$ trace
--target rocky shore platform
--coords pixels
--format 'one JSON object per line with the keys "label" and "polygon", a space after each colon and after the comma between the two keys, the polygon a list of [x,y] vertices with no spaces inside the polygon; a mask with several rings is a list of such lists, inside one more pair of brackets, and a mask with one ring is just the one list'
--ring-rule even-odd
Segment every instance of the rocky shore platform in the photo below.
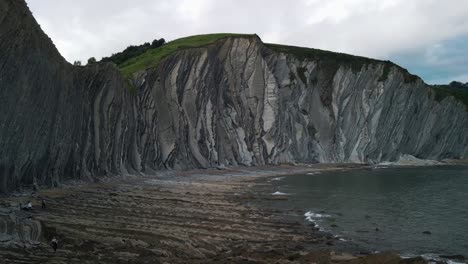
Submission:
{"label": "rocky shore platform", "polygon": [[[422,258],[402,259],[396,254],[386,253],[368,255],[341,251],[336,238],[331,235],[317,230],[309,223],[298,217],[303,212],[296,212],[295,217],[272,209],[255,206],[255,201],[263,199],[287,199],[258,191],[270,183],[262,178],[321,170],[354,169],[358,165],[336,165],[308,166],[267,166],[261,167],[159,172],[152,176],[129,176],[117,179],[109,178],[93,184],[75,183],[57,188],[19,194],[0,198],[0,263],[217,263],[405,263],[426,263]],[[35,207],[32,211],[19,210],[19,203],[25,204],[30,199]],[[59,247],[55,254],[49,243],[54,236],[59,240]],[[42,198],[46,204],[46,209],[40,208]]]}

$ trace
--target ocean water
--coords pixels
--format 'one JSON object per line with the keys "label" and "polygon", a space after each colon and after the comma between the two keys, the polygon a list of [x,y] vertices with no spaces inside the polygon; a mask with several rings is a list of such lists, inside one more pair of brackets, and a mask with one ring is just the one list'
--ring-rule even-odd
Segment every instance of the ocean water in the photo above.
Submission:
{"label": "ocean water", "polygon": [[297,208],[305,211],[304,220],[315,222],[320,228],[369,251],[397,251],[404,255],[440,254],[451,255],[459,254],[468,255],[468,166],[446,166],[442,167],[394,168],[359,170],[302,175],[293,175],[272,180],[274,192],[288,195],[288,201],[277,201],[278,208]]}

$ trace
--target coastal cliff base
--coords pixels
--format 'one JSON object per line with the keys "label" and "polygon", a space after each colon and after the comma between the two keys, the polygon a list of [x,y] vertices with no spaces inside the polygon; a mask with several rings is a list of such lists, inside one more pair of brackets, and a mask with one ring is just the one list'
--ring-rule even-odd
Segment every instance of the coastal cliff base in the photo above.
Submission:
{"label": "coastal cliff base", "polygon": [[[45,190],[31,194],[11,196],[2,199],[0,210],[0,254],[2,263],[194,263],[374,263],[426,263],[421,259],[401,259],[395,254],[363,255],[340,253],[340,242],[330,234],[317,231],[314,227],[301,219],[303,212],[292,210],[287,214],[267,208],[256,208],[256,200],[269,199],[286,199],[257,191],[269,182],[258,178],[320,170],[337,169],[327,165],[318,165],[314,167],[299,167],[285,166],[215,170],[197,170],[182,172],[166,171],[154,176],[142,178],[131,177],[117,181],[111,178],[95,184],[75,184],[69,187]],[[19,202],[26,203],[30,199],[36,207],[31,211],[19,210]],[[59,241],[59,249],[55,254],[48,243],[55,236]],[[42,198],[46,201],[46,209],[39,208]],[[350,169],[357,165],[344,165],[339,169]]]}

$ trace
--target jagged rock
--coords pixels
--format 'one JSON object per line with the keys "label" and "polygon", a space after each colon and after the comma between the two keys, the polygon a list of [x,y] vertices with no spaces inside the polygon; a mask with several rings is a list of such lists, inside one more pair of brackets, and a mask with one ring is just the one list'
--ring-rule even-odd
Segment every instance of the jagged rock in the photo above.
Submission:
{"label": "jagged rock", "polygon": [[3,244],[14,243],[20,241],[25,245],[37,245],[39,242],[44,241],[43,233],[43,226],[41,222],[37,220],[31,218],[29,214],[21,211],[15,211],[14,213],[4,214],[4,212],[0,212],[0,240]]}
{"label": "jagged rock", "polygon": [[[359,59],[357,64],[342,63],[322,57],[303,58],[265,46],[257,36],[229,37],[203,47],[180,50],[161,61],[158,67],[138,72],[128,82],[114,65],[104,63],[79,68],[66,62],[37,24],[23,0],[0,0],[0,192],[12,191],[22,185],[43,184],[54,186],[67,179],[91,179],[109,175],[152,174],[155,170],[217,167],[218,163],[228,166],[294,163],[337,162],[378,163],[384,161],[396,161],[405,154],[424,159],[466,158],[468,154],[468,115],[464,105],[450,96],[437,101],[435,91],[418,78],[409,78],[408,73],[394,65],[379,61]],[[130,82],[137,92],[131,93],[127,88]]]}

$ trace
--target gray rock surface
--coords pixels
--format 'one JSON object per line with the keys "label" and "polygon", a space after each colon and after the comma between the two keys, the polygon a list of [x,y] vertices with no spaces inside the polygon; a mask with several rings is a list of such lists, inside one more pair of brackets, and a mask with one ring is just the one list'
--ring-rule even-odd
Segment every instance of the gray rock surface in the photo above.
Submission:
{"label": "gray rock surface", "polygon": [[139,72],[131,80],[137,93],[130,93],[122,76],[116,67],[109,64],[75,67],[66,62],[37,24],[23,0],[0,0],[0,192],[12,191],[22,185],[42,184],[55,185],[66,179],[93,179],[108,175],[148,173],[162,169],[179,169],[306,162],[342,162],[375,163],[398,160],[403,153],[424,159],[466,158],[468,154],[468,115],[465,105],[451,97],[435,101],[435,92],[419,78],[408,80],[407,73],[395,65],[367,59],[360,67],[339,62],[331,63],[324,58],[301,59],[293,55],[272,50],[256,37],[230,37],[204,47],[181,50],[163,60],[158,67]]}
{"label": "gray rock surface", "polygon": [[119,71],[113,65],[104,65],[85,67],[73,67],[62,58],[50,40],[42,31],[33,18],[24,1],[0,0],[0,191],[12,190],[22,184],[42,184],[55,185],[65,179],[76,179],[89,178],[95,175],[104,175],[120,170],[120,160],[125,153],[122,134],[130,133],[121,128],[127,122],[136,123],[127,116],[134,105],[134,100],[124,87],[123,80]]}
{"label": "gray rock surface", "polygon": [[160,154],[151,158],[168,167],[182,168],[193,167],[212,167],[219,164],[234,165],[249,165],[307,162],[339,162],[378,163],[384,161],[396,161],[405,153],[424,159],[465,158],[468,153],[468,115],[463,104],[450,96],[439,102],[434,99],[435,93],[417,77],[412,83],[406,80],[407,73],[392,65],[385,80],[381,80],[386,64],[377,61],[364,65],[357,71],[351,67],[338,65],[331,75],[320,60],[299,60],[291,55],[272,52],[257,38],[229,38],[207,47],[182,51],[168,58],[156,69],[147,70],[135,77],[140,97],[149,98],[156,111],[142,113],[146,120],[159,120],[156,130],[143,135],[156,135],[156,144],[143,144],[157,146],[154,152]]}

